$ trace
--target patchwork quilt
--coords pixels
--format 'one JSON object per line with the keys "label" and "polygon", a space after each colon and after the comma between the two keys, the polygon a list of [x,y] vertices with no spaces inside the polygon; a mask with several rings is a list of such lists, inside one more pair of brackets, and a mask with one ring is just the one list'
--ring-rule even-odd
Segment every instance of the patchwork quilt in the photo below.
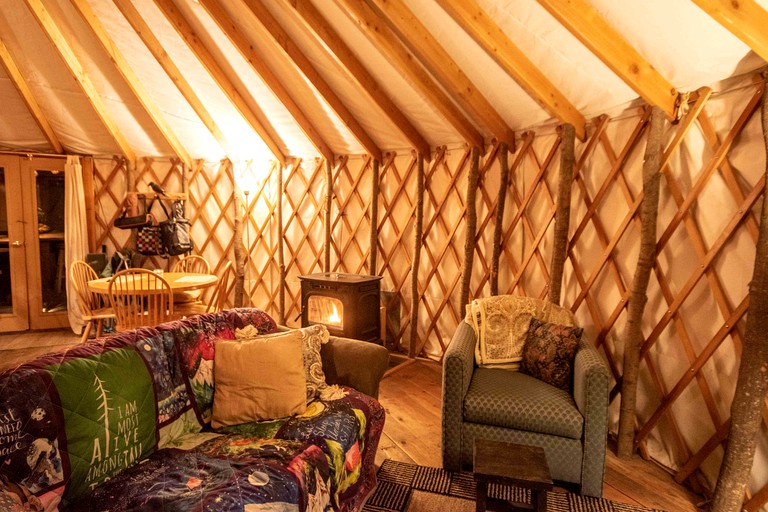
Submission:
{"label": "patchwork quilt", "polygon": [[281,511],[356,510],[375,484],[374,457],[384,421],[384,410],[374,399],[345,387],[333,399],[313,402],[301,416],[213,431],[209,428],[214,387],[212,369],[217,339],[234,339],[234,330],[252,324],[261,334],[276,330],[275,321],[258,309],[241,309],[195,317],[149,329],[142,329],[80,346],[63,353],[45,356],[0,375],[0,510],[136,511],[141,510]]}

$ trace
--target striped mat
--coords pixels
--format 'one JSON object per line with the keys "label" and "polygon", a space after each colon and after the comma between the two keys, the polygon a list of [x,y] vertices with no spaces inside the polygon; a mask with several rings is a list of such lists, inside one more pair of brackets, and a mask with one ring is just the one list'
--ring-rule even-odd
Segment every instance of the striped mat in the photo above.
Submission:
{"label": "striped mat", "polygon": [[[475,484],[471,472],[449,472],[439,468],[420,466],[386,459],[377,472],[378,485],[367,501],[362,512],[475,512]],[[608,500],[581,496],[558,489],[547,494],[547,512],[664,512],[658,510],[614,502]],[[493,497],[523,503],[530,503],[530,491],[512,486],[503,486],[491,484],[488,493]]]}

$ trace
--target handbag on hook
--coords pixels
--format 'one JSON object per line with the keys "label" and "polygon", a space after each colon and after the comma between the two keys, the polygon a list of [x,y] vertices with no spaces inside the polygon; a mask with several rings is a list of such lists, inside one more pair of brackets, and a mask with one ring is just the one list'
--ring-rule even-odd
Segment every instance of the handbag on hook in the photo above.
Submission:
{"label": "handbag on hook", "polygon": [[168,255],[173,256],[184,254],[193,250],[193,243],[189,231],[190,227],[189,220],[184,217],[184,207],[182,201],[176,199],[172,205],[172,211],[170,216],[161,201],[161,204],[169,219],[159,223],[163,248]]}

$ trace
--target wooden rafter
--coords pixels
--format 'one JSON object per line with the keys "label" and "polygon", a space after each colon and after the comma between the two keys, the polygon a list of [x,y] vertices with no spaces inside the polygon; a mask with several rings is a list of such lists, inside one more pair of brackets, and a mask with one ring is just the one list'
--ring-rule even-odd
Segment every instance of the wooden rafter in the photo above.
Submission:
{"label": "wooden rafter", "polygon": [[[158,62],[217,142],[227,154],[232,155],[235,149],[225,136],[213,117],[195,92],[183,73],[176,65],[164,49],[159,41],[130,0],[112,0]],[[259,134],[275,157],[280,161],[284,162],[285,156],[266,131],[262,129]],[[256,125],[261,128],[260,124]]]}
{"label": "wooden rafter", "polygon": [[330,57],[334,59],[348,74],[356,83],[359,89],[365,92],[418,151],[424,155],[426,159],[430,161],[430,146],[424,137],[383,89],[378,82],[368,71],[334,29],[309,0],[283,0],[284,4],[293,8],[304,27],[312,33]]}
{"label": "wooden rafter", "polygon": [[512,41],[509,37],[474,0],[437,0],[439,5],[458,23],[467,34],[471,36],[490,57],[498,64],[538,103],[548,112],[563,123],[574,126],[578,138],[584,142],[586,135],[586,119],[576,108],[547,78],[531,60]]}
{"label": "wooden rafter", "polygon": [[107,111],[104,103],[98,91],[88,76],[69,41],[41,0],[25,0],[28,7],[65,62],[73,77],[81,88],[100,119],[124,155],[129,161],[132,167],[135,167],[136,159],[135,154],[117,125]]}
{"label": "wooden rafter", "polygon": [[345,125],[369,155],[380,162],[382,158],[382,153],[379,147],[333,89],[320,74],[316,68],[260,0],[241,0],[255,16],[292,63],[308,80]]}
{"label": "wooden rafter", "polygon": [[417,62],[404,46],[399,42],[397,37],[392,31],[370,7],[362,0],[335,0],[338,5],[355,21],[366,36],[371,40],[417,89],[421,95],[427,99],[464,138],[467,143],[481,148],[485,146],[483,137],[477,129]]}
{"label": "wooden rafter", "polygon": [[261,58],[253,43],[242,29],[242,25],[239,21],[232,18],[218,1],[210,0],[199,0],[200,5],[203,6],[222,31],[230,40],[246,60],[285,107],[318,152],[328,160],[333,162],[334,156],[332,151],[318,130],[307,117],[296,102],[293,95]]}
{"label": "wooden rafter", "polygon": [[401,40],[438,81],[457,101],[464,110],[471,113],[491,130],[498,140],[506,142],[512,151],[515,146],[514,132],[498,112],[480,92],[455,61],[402,0],[371,0],[381,12],[392,30],[398,34]]}
{"label": "wooden rafter", "polygon": [[161,134],[184,164],[191,168],[192,160],[188,152],[171,128],[164,115],[152,99],[140,80],[114,42],[90,5],[86,0],[73,0],[72,2],[78,12],[97,38],[128,86],[134,94]]}
{"label": "wooden rafter", "polygon": [[271,150],[273,154],[281,163],[285,163],[286,157],[280,148],[282,142],[274,130],[265,119],[265,115],[248,104],[235,85],[228,77],[204,42],[200,39],[188,21],[171,0],[154,0],[156,5],[165,16],[168,21],[176,30],[199,61],[204,67],[237,110]]}
{"label": "wooden rafter", "polygon": [[56,153],[63,153],[63,147],[28,85],[22,73],[17,66],[9,50],[2,39],[2,34],[0,34],[0,62],[25,103],[33,118]]}
{"label": "wooden rafter", "polygon": [[761,57],[768,62],[768,34],[765,29],[768,24],[768,12],[753,0],[741,0],[737,2],[730,0],[693,0],[693,2],[724,27],[740,39]]}
{"label": "wooden rafter", "polygon": [[550,0],[537,0],[541,5],[600,59],[631,88],[650,104],[660,107],[668,117],[675,119],[677,91],[654,67],[636,51],[617,30],[610,25],[587,0],[570,0],[566,1]]}

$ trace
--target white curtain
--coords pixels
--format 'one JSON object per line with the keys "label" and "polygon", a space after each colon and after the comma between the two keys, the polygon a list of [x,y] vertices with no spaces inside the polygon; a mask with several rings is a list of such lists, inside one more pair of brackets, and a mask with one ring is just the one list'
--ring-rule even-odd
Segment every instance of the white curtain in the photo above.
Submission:
{"label": "white curtain", "polygon": [[69,278],[69,269],[73,261],[85,258],[88,251],[88,244],[84,190],[82,175],[82,168],[79,157],[70,155],[67,159],[65,170],[65,255],[67,274],[66,284],[67,296],[67,306],[69,322],[74,333],[80,334],[85,324],[82,318],[75,293]]}

